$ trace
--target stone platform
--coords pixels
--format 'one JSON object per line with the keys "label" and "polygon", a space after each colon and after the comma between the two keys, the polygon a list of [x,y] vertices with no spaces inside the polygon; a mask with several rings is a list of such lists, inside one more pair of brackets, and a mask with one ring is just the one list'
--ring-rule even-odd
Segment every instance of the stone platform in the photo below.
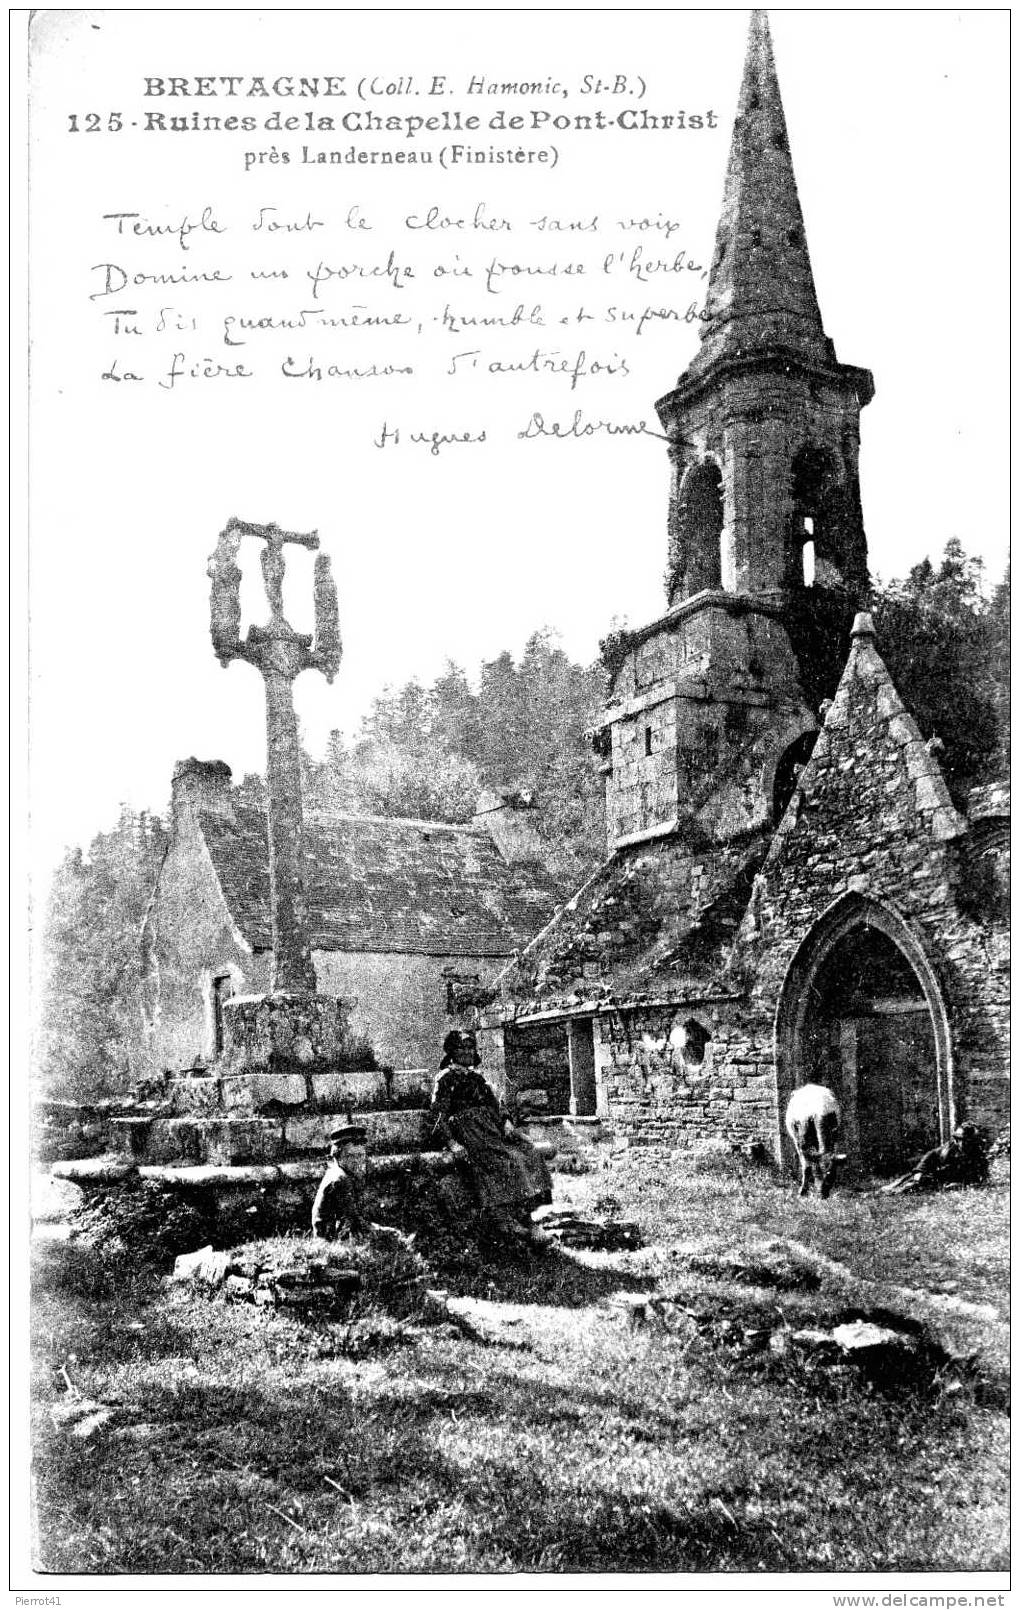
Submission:
{"label": "stone platform", "polygon": [[[117,1153],[101,1157],[57,1162],[50,1170],[51,1176],[90,1193],[147,1183],[177,1192],[211,1209],[226,1230],[271,1201],[275,1209],[307,1216],[323,1172],[324,1160],[321,1156],[290,1159],[273,1164],[139,1164]],[[369,1160],[368,1187],[383,1186],[397,1179],[418,1174],[438,1177],[455,1169],[455,1163],[446,1152],[379,1154]]]}
{"label": "stone platform", "polygon": [[426,1108],[429,1102],[433,1077],[429,1069],[320,1070],[283,1071],[257,1067],[247,1072],[189,1072],[170,1078],[167,1089],[168,1116],[180,1117],[259,1113],[266,1109],[298,1109],[310,1113]]}
{"label": "stone platform", "polygon": [[[138,1164],[204,1164],[227,1166],[239,1163],[269,1163],[311,1155],[323,1162],[331,1130],[346,1120],[347,1108],[340,1106],[327,1111],[293,1110],[191,1113],[186,1116],[129,1116],[112,1119],[110,1126],[115,1148]],[[353,1109],[357,1120],[368,1131],[368,1153],[416,1153],[430,1149],[431,1129],[426,1108],[397,1108],[378,1110]]]}

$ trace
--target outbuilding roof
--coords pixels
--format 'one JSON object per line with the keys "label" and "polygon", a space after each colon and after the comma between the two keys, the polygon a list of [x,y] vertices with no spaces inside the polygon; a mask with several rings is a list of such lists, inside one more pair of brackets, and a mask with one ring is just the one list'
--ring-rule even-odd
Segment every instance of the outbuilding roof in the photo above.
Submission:
{"label": "outbuilding roof", "polygon": [[[511,957],[547,923],[565,893],[554,878],[539,862],[506,862],[484,829],[414,819],[338,816],[307,818],[304,829],[308,914],[313,951],[385,952],[487,958]],[[257,808],[237,805],[231,817],[201,810],[200,827],[231,915],[253,950],[271,948],[268,839],[265,814]]]}

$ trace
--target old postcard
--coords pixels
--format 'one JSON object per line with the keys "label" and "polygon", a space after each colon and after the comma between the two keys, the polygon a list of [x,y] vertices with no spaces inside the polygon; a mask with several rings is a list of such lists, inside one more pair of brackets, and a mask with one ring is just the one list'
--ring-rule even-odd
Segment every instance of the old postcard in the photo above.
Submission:
{"label": "old postcard", "polygon": [[796,1588],[824,1596],[960,1583],[992,1605],[1008,1582],[1008,786],[1007,11],[84,10],[15,15],[24,90],[28,419],[26,540],[13,543],[15,688],[23,685],[27,772],[15,838],[32,920],[15,1035],[14,1179],[31,1212],[31,1334],[18,1358],[32,1387],[13,1585],[28,1605],[83,1588],[486,1586]]}

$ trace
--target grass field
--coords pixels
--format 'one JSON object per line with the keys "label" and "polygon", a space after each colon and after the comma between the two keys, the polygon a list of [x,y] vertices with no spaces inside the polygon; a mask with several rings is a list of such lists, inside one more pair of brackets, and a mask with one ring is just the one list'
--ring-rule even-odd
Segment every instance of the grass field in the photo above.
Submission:
{"label": "grass field", "polygon": [[[461,1295],[466,1325],[419,1329],[402,1344],[360,1359],[335,1355],[330,1329],[170,1288],[156,1271],[63,1242],[40,1246],[34,1299],[35,1439],[39,1567],[61,1573],[986,1570],[1006,1568],[1008,1479],[1007,1186],[1001,1165],[989,1188],[924,1198],[842,1194],[799,1202],[788,1183],[742,1169],[645,1167],[560,1180],[558,1196],[637,1218],[650,1245],[634,1253],[548,1253],[435,1277]],[[827,1324],[852,1308],[881,1308],[923,1322],[951,1353],[971,1360],[917,1384],[878,1389],[855,1369],[822,1367],[809,1353],[760,1338]],[[68,1385],[116,1412],[90,1439],[77,1438],[51,1414],[68,1398]],[[726,1257],[765,1264],[782,1253],[814,1278],[785,1286],[751,1282]],[[669,1322],[631,1323],[624,1299],[665,1298]]]}

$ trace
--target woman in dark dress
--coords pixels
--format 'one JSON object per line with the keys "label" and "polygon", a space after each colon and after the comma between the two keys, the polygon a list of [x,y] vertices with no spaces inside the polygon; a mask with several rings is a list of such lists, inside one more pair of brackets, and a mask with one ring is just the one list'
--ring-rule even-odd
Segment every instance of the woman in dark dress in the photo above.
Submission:
{"label": "woman in dark dress", "polygon": [[435,1132],[466,1167],[484,1217],[501,1229],[517,1235],[528,1235],[531,1212],[552,1200],[552,1182],[546,1162],[529,1140],[517,1131],[478,1068],[481,1062],[474,1033],[455,1029],[446,1036],[440,1070],[434,1086],[431,1109]]}

